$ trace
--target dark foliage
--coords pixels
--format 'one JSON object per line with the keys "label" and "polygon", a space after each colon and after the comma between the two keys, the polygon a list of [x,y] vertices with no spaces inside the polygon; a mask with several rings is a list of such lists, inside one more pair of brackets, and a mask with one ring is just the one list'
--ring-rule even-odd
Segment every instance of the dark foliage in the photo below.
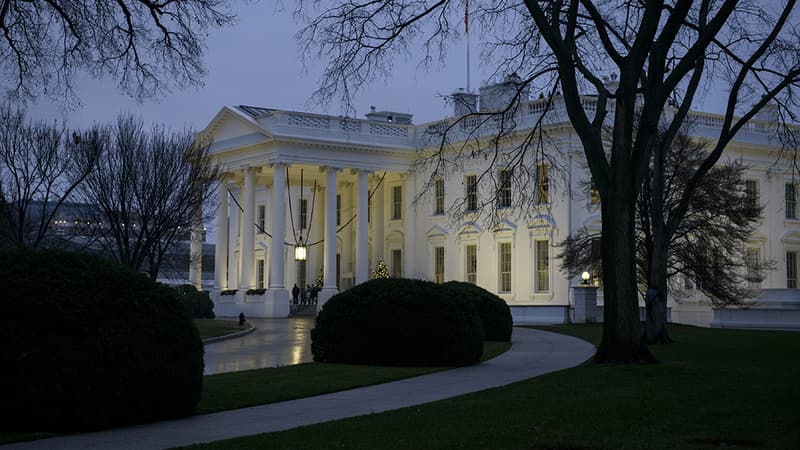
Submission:
{"label": "dark foliage", "polygon": [[476,285],[470,283],[455,281],[450,281],[443,284],[455,297],[474,302],[482,321],[486,341],[500,341],[509,342],[511,338],[513,322],[510,310],[506,302],[496,295]]}
{"label": "dark foliage", "polygon": [[403,279],[373,279],[334,296],[325,304],[316,319],[316,327],[311,331],[314,361],[367,364],[412,366],[467,365],[478,363],[481,357],[484,338],[480,317],[473,303],[456,298],[439,285],[427,281]]}
{"label": "dark foliage", "polygon": [[198,291],[193,285],[185,284],[177,287],[177,291],[182,302],[185,310],[192,318],[199,319],[213,319],[216,317],[214,311],[214,305],[208,294],[204,291]]}
{"label": "dark foliage", "polygon": [[203,347],[197,331],[178,299],[175,290],[153,282],[143,275],[90,255],[57,251],[29,251],[15,250],[0,253],[0,271],[3,275],[0,298],[4,311],[0,323],[0,385],[4,387],[1,429],[19,431],[79,431],[184,416],[192,413],[200,397],[203,369]]}

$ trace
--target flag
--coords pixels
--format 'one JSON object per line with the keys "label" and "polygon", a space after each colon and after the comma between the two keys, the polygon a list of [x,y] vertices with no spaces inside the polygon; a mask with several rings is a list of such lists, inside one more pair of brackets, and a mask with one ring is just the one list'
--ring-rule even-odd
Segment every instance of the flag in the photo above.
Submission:
{"label": "flag", "polygon": [[464,17],[465,31],[467,33],[469,33],[469,0],[466,0],[465,7],[465,13]]}

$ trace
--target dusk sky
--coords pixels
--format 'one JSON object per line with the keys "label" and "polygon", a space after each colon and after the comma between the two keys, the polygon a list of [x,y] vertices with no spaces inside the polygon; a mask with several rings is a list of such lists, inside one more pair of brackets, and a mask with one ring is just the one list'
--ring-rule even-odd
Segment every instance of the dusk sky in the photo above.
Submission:
{"label": "dusk sky", "polygon": [[[339,104],[331,104],[326,111],[308,104],[309,97],[315,88],[321,68],[309,67],[305,73],[294,35],[301,25],[292,18],[293,2],[284,3],[283,9],[276,10],[273,2],[235,2],[238,24],[228,28],[212,30],[204,58],[208,72],[204,86],[183,88],[161,99],[147,99],[139,103],[121,93],[112,79],[95,80],[85,76],[78,85],[82,107],[71,110],[45,99],[27,107],[31,118],[64,118],[70,127],[84,127],[96,122],[110,121],[120,112],[132,112],[142,116],[147,123],[157,121],[174,128],[190,127],[196,130],[205,127],[222,106],[239,104],[335,114],[340,114],[342,110]],[[462,40],[451,47],[446,69],[433,67],[430,71],[418,70],[416,60],[397,60],[394,78],[387,83],[376,82],[356,98],[357,116],[362,118],[373,104],[379,110],[384,109],[414,114],[414,123],[421,123],[442,118],[449,110],[440,96],[466,86],[466,43]],[[484,77],[478,72],[478,47],[473,29],[472,84],[474,90]]]}

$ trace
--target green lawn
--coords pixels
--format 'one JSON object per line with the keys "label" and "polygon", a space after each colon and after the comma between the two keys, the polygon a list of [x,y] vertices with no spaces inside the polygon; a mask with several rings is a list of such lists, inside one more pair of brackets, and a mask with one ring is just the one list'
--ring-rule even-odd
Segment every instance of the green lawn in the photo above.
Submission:
{"label": "green lawn", "polygon": [[[392,381],[447,369],[446,367],[403,367],[369,366],[321,363],[308,363],[277,368],[260,369],[206,376],[203,383],[203,392],[197,413],[208,413],[301,398]],[[498,342],[485,342],[483,360],[490,359],[510,349],[510,343]]]}
{"label": "green lawn", "polygon": [[[411,408],[295,429],[287,431],[218,442],[201,448],[481,448],[655,448],[800,448],[800,333],[717,330],[675,326],[670,331],[677,343],[651,348],[662,364],[619,366],[588,364],[503,387]],[[598,343],[601,326],[554,326],[547,329],[577,336]]]}
{"label": "green lawn", "polygon": [[[198,414],[202,414],[295,399],[392,381],[447,369],[449,367],[402,367],[368,366],[319,363],[307,363],[276,368],[270,368],[213,375],[204,377],[202,397],[198,407]],[[39,439],[57,435],[54,433],[28,433],[0,432],[0,444]],[[485,342],[482,361],[498,356],[508,350],[512,345],[507,342]],[[215,321],[202,319],[203,323]]]}
{"label": "green lawn", "polygon": [[240,328],[237,321],[227,320],[205,319],[193,319],[202,339],[204,339],[221,336],[234,333],[248,328],[252,325],[246,323],[244,328]]}

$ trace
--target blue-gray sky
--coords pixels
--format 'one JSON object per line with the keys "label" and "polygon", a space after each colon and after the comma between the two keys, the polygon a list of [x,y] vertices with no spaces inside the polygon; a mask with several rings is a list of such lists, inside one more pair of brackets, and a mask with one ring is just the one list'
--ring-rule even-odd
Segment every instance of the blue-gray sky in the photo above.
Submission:
{"label": "blue-gray sky", "polygon": [[[303,68],[294,35],[300,25],[292,18],[291,4],[279,11],[269,2],[235,2],[238,24],[231,27],[211,31],[204,59],[208,72],[204,86],[183,88],[161,99],[147,99],[139,103],[122,94],[111,79],[96,80],[86,77],[80,80],[78,93],[82,106],[68,111],[62,105],[43,100],[28,106],[30,117],[46,119],[64,118],[70,127],[82,127],[111,120],[120,112],[131,112],[142,116],[146,122],[160,122],[177,129],[187,127],[203,129],[223,105],[242,104],[338,114],[342,111],[338,104],[329,105],[327,111],[309,106],[307,102],[316,85],[321,68],[309,67],[307,73]],[[362,118],[372,104],[378,108],[414,114],[414,122],[419,123],[439,119],[449,111],[440,97],[466,85],[466,46],[463,41],[452,45],[446,68],[423,71],[416,69],[417,60],[398,61],[393,78],[386,84],[377,81],[356,98],[357,115]],[[473,37],[472,85],[483,79],[478,72],[477,46]]]}

